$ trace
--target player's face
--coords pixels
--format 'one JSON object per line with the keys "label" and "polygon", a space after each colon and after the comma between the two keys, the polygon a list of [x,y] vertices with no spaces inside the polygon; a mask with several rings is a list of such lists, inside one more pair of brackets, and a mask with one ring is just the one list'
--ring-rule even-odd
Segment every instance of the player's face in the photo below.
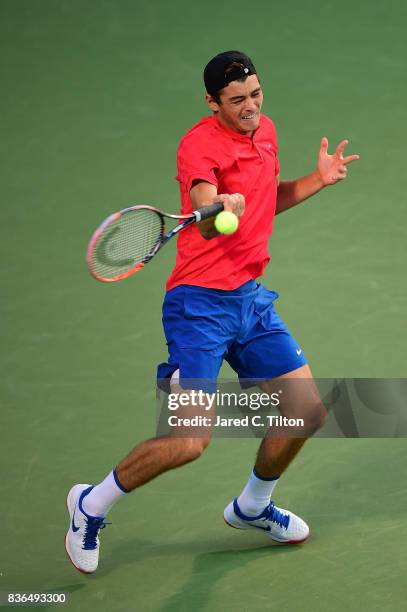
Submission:
{"label": "player's face", "polygon": [[215,102],[211,96],[207,96],[207,101],[209,106],[217,115],[220,121],[230,128],[240,133],[246,134],[250,136],[257,128],[259,124],[260,112],[263,101],[263,95],[257,75],[250,75],[245,81],[241,82],[237,81],[233,81],[221,91],[219,104]]}

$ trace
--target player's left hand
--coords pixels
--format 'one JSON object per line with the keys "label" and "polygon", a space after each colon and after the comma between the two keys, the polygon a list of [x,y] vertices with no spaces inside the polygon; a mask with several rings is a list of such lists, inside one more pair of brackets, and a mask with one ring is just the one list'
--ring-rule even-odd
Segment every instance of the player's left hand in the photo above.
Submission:
{"label": "player's left hand", "polygon": [[359,155],[355,154],[349,155],[344,157],[343,153],[345,148],[349,142],[348,140],[341,141],[332,155],[328,154],[328,139],[324,136],[321,140],[318,158],[317,170],[320,175],[323,186],[332,185],[346,178],[347,174],[347,165],[350,163],[359,159]]}

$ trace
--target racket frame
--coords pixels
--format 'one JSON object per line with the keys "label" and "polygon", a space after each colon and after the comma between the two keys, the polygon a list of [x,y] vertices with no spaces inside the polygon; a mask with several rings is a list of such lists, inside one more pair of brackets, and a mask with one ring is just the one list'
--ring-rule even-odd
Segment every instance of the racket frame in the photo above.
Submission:
{"label": "racket frame", "polygon": [[[89,242],[87,250],[86,259],[90,274],[96,279],[102,282],[108,283],[123,280],[134,274],[143,268],[170,239],[188,226],[210,217],[215,216],[223,210],[223,203],[217,202],[209,206],[201,208],[186,215],[182,215],[166,213],[152,206],[146,205],[139,205],[131,206],[111,214],[101,223],[92,236]],[[93,255],[100,237],[106,227],[127,213],[140,209],[143,210],[149,210],[155,213],[160,217],[161,225],[161,236],[155,245],[143,260],[130,269],[111,278],[104,277],[99,275],[94,268],[93,263]],[[166,233],[164,217],[176,220],[184,220]]]}

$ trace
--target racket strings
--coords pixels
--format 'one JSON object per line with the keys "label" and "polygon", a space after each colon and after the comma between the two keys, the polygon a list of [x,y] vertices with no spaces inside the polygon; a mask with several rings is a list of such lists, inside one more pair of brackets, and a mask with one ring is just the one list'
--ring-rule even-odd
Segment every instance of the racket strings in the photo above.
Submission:
{"label": "racket strings", "polygon": [[163,237],[164,229],[163,221],[160,215],[150,209],[137,209],[125,212],[108,224],[102,231],[95,246],[92,263],[96,274],[104,278],[112,278],[124,273],[147,260]]}

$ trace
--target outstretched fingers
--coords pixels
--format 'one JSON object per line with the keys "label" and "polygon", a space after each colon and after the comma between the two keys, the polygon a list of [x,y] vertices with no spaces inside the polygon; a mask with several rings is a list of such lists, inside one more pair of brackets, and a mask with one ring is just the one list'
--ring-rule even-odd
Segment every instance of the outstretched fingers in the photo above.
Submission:
{"label": "outstretched fingers", "polygon": [[343,153],[345,148],[349,143],[350,142],[346,139],[340,142],[336,149],[335,154],[337,157],[341,158],[343,157]]}
{"label": "outstretched fingers", "polygon": [[359,159],[360,157],[359,155],[355,154],[351,155],[350,155],[343,158],[342,161],[343,164],[348,164]]}
{"label": "outstretched fingers", "polygon": [[355,154],[349,155],[344,157],[343,155],[345,147],[349,144],[349,142],[346,138],[345,140],[341,141],[337,147],[335,153],[335,154],[341,161],[345,165],[350,163],[359,159],[359,155]]}

